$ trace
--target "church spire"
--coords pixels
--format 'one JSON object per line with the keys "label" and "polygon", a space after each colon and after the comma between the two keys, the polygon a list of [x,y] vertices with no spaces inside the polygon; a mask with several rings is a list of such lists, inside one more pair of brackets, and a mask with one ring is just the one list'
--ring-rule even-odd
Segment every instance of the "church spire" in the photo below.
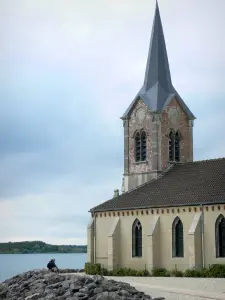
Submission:
{"label": "church spire", "polygon": [[[143,88],[143,92],[147,93],[150,89],[154,88],[157,90],[154,96],[159,98],[160,88],[161,87],[167,92],[172,91],[172,84],[166,47],[163,30],[161,20],[158,4],[158,0],[156,2],[155,14],[153,23],[151,39],[146,68],[144,83]],[[156,103],[152,103],[154,109],[160,109],[161,103],[160,99],[155,99]]]}
{"label": "church spire", "polygon": [[130,105],[125,113],[121,119],[126,119],[129,115],[134,106],[138,99],[142,99],[149,109],[153,112],[157,112],[163,109],[163,108],[175,95],[178,100],[190,119],[195,119],[194,115],[193,115],[179,95],[173,86],[172,83],[168,59],[162,24],[159,10],[158,1],[156,1],[155,13],[154,18],[152,30],[150,45],[146,67],[144,82],[142,87],[133,101]]}

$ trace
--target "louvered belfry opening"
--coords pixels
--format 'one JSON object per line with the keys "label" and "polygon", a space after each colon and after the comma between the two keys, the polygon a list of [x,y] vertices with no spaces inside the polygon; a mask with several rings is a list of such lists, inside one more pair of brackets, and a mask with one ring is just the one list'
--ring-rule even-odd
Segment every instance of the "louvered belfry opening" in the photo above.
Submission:
{"label": "louvered belfry opening", "polygon": [[216,223],[216,234],[215,232],[216,238],[216,251],[217,257],[225,257],[225,219],[223,215],[220,215],[217,220]]}
{"label": "louvered belfry opening", "polygon": [[132,256],[135,257],[142,257],[142,227],[140,222],[138,219],[134,221],[132,229]]}
{"label": "louvered belfry opening", "polygon": [[183,257],[184,255],[184,247],[183,230],[183,225],[180,219],[178,217],[174,220],[172,230],[172,237],[173,243],[172,241],[173,253],[173,257]]}
{"label": "louvered belfry opening", "polygon": [[145,132],[143,130],[141,133],[139,132],[136,133],[135,138],[135,158],[136,162],[145,161],[146,161],[147,155],[147,137]]}
{"label": "louvered belfry opening", "polygon": [[179,132],[176,132],[176,133],[171,130],[169,134],[169,161],[174,161],[179,162],[180,160],[180,139]]}
{"label": "louvered belfry opening", "polygon": [[141,160],[141,142],[140,133],[138,133],[140,132],[136,133],[135,140],[135,148],[136,160],[137,162]]}
{"label": "louvered belfry opening", "polygon": [[176,132],[175,137],[175,161],[178,162],[180,161],[180,139],[179,134],[180,133]]}
{"label": "louvered belfry opening", "polygon": [[172,131],[170,131],[169,136],[169,161],[174,161],[174,132]]}
{"label": "louvered belfry opening", "polygon": [[146,160],[146,149],[147,151],[146,146],[146,133],[143,131],[141,134],[141,160],[144,161]]}

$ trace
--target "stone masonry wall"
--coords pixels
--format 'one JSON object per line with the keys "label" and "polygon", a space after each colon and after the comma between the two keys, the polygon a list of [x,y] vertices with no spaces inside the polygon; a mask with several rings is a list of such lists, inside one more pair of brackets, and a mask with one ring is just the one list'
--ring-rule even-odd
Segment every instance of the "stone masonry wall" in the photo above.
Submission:
{"label": "stone masonry wall", "polygon": [[[189,121],[187,116],[175,98],[174,98],[163,111],[160,117],[159,125],[157,130],[159,130],[158,134],[158,147],[153,143],[156,138],[155,128],[156,124],[153,121],[154,117],[142,100],[139,100],[133,110],[129,120],[126,121],[125,128],[126,133],[125,136],[125,173],[130,175],[135,174],[146,173],[154,171],[157,169],[159,171],[164,170],[168,167],[169,153],[169,141],[168,136],[170,129],[178,130],[180,135],[180,162],[184,162],[193,161],[193,134],[192,121]],[[142,129],[147,133],[147,162],[135,162],[135,133]],[[142,108],[142,118],[138,118],[137,114]],[[156,152],[160,156],[157,158]]]}
{"label": "stone masonry wall", "polygon": [[162,149],[161,151],[162,169],[166,168],[168,164],[169,142],[168,135],[170,129],[179,130],[180,134],[180,161],[183,162],[193,161],[193,142],[192,127],[185,113],[175,98],[174,98],[163,111],[162,115],[161,136],[162,136],[161,141],[161,145]]}
{"label": "stone masonry wall", "polygon": [[[152,117],[150,112],[146,105],[144,104],[143,100],[139,100],[132,113],[129,122],[129,174],[148,172],[152,170],[151,160],[152,150],[152,141],[151,137],[152,133],[151,131],[152,127]],[[142,163],[144,162],[137,163],[135,160],[135,132],[142,129],[144,129],[147,135],[147,163]],[[143,121],[139,121],[136,116],[136,112],[141,108],[143,108],[145,112],[145,117]]]}

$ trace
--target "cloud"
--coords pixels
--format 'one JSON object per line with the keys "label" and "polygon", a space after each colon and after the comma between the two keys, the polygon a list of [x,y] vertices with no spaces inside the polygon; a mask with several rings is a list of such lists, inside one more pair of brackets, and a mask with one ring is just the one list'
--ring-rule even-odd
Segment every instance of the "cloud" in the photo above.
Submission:
{"label": "cloud", "polygon": [[[74,243],[86,241],[86,227],[89,217],[88,210],[95,205],[110,198],[115,188],[120,188],[123,170],[123,127],[120,118],[142,85],[154,11],[154,1],[144,0],[140,3],[136,0],[113,1],[97,0],[92,3],[88,0],[38,0],[30,1],[2,0],[0,6],[0,36],[2,43],[0,51],[0,97],[1,101],[0,118],[0,240],[25,240],[39,239],[56,243]],[[197,118],[194,129],[194,151],[196,160],[223,156],[225,147],[223,136],[223,120],[225,113],[224,101],[225,45],[225,38],[223,13],[225,5],[223,0],[205,1],[183,0],[182,2],[161,0],[159,3],[166,41],[173,83],[180,94]],[[213,136],[213,142],[209,142]]]}

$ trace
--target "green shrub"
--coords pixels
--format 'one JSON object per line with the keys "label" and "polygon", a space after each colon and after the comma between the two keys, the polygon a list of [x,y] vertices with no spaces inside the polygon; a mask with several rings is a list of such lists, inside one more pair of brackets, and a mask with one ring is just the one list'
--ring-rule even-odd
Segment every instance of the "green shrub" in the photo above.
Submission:
{"label": "green shrub", "polygon": [[[152,276],[161,277],[167,277],[171,276],[180,277],[198,277],[221,278],[225,278],[225,264],[215,264],[213,265],[212,265],[208,268],[203,268],[202,270],[188,269],[183,273],[183,272],[179,270],[174,269],[176,270],[169,271],[164,268],[155,268],[153,269],[151,274]],[[146,270],[145,269],[141,270],[137,270],[129,268],[118,268],[110,271],[105,268],[101,267],[101,264],[86,263],[85,266],[84,270],[86,274],[93,275],[97,275],[97,274],[105,276],[139,276],[137,277],[144,276],[150,276],[150,273]]]}
{"label": "green shrub", "polygon": [[138,271],[134,269],[128,268],[124,268],[124,273],[125,275],[123,276],[138,276],[137,273]]}
{"label": "green shrub", "polygon": [[202,271],[200,270],[191,269],[187,269],[184,273],[184,277],[202,277]]}
{"label": "green shrub", "polygon": [[137,275],[135,276],[146,277],[150,276],[150,274],[148,270],[144,269],[145,270],[137,270]]}
{"label": "green shrub", "polygon": [[101,270],[101,274],[104,276],[111,276],[109,275],[111,271],[107,270],[109,269],[103,268]]}
{"label": "green shrub", "polygon": [[187,277],[198,277],[215,278],[225,278],[225,265],[223,264],[216,264],[212,265],[210,267],[201,269],[202,270],[189,269],[184,272],[184,276]]}
{"label": "green shrub", "polygon": [[204,268],[200,270],[191,269],[187,269],[184,273],[184,276],[187,277],[200,277],[217,278],[225,278],[225,265],[221,264],[214,264],[216,265],[212,265],[208,268]]}
{"label": "green shrub", "polygon": [[178,277],[183,277],[183,272],[179,270],[175,269],[170,272],[171,276]]}
{"label": "green shrub", "polygon": [[120,268],[112,270],[112,276],[125,276],[126,275],[125,272],[126,274],[126,269]]}
{"label": "green shrub", "polygon": [[152,276],[159,277],[168,277],[170,276],[170,272],[164,268],[153,268],[152,271]]}
{"label": "green shrub", "polygon": [[213,264],[215,265],[211,265],[208,269],[205,270],[205,274],[206,276],[204,277],[219,278],[225,278],[225,265],[223,264]]}
{"label": "green shrub", "polygon": [[137,277],[144,276],[149,276],[149,272],[146,270],[137,270],[129,268],[117,268],[119,269],[114,269],[109,276],[139,276]]}
{"label": "green shrub", "polygon": [[203,270],[202,268],[200,272],[201,274],[200,278],[201,277],[207,277],[205,278],[209,277],[209,269],[207,268],[203,268]]}
{"label": "green shrub", "polygon": [[97,274],[105,276],[148,276],[150,275],[148,271],[144,269],[142,270],[137,270],[129,268],[119,268],[112,270],[107,270],[106,268],[102,268],[100,264],[98,264],[86,263],[85,266],[84,270],[86,274],[93,275],[97,275]]}
{"label": "green shrub", "polygon": [[85,263],[85,267],[84,270],[86,274],[93,275],[101,274],[102,272],[101,264]]}

